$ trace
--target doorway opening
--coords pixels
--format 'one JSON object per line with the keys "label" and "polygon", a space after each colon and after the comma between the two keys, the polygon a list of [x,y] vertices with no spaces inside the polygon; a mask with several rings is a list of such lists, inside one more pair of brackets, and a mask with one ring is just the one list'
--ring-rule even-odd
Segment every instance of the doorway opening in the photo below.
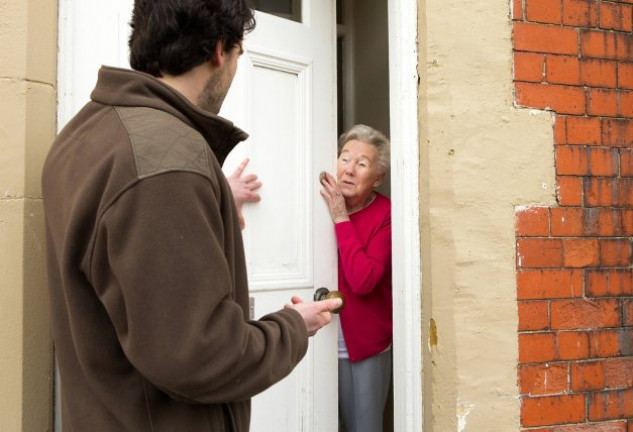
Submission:
{"label": "doorway opening", "polygon": [[[366,124],[390,137],[389,66],[388,0],[336,0],[336,13],[337,41],[336,45],[337,75],[337,137],[356,124]],[[394,432],[393,416],[393,377],[383,415],[383,432]],[[391,198],[391,190],[390,171],[377,189],[379,193]],[[345,428],[342,423],[338,431],[345,432]]]}
{"label": "doorway opening", "polygon": [[[337,136],[355,124],[362,123],[370,126],[390,137],[389,70],[388,0],[336,0],[337,47]],[[385,195],[391,197],[391,185],[389,172],[378,190]]]}
{"label": "doorway opening", "polygon": [[424,416],[422,381],[423,362],[422,353],[422,304],[419,199],[419,142],[418,89],[420,81],[418,70],[418,3],[399,0],[336,0],[337,48],[337,129],[338,135],[358,123],[367,124],[383,132],[391,141],[391,169],[378,191],[392,199],[393,291],[394,320],[393,325],[393,370],[390,395],[384,417],[384,431],[423,430]]}

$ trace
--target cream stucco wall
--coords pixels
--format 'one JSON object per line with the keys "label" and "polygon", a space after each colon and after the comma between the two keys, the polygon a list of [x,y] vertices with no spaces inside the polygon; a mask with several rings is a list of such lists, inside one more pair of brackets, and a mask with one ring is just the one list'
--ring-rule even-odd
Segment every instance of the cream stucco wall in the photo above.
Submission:
{"label": "cream stucco wall", "polygon": [[49,328],[49,311],[45,282],[43,214],[41,201],[40,174],[43,159],[55,133],[55,79],[57,2],[49,0],[0,0],[0,264],[0,388],[0,430],[8,432],[52,430],[52,347]]}
{"label": "cream stucco wall", "polygon": [[[515,108],[513,102],[510,2],[493,0],[420,0],[420,62],[421,194],[424,336],[425,430],[437,431],[506,432],[519,430],[519,404],[516,367],[518,354],[515,267],[515,206],[536,203],[554,204],[555,187],[551,114]],[[437,327],[437,344],[430,340],[429,324],[432,317]]]}

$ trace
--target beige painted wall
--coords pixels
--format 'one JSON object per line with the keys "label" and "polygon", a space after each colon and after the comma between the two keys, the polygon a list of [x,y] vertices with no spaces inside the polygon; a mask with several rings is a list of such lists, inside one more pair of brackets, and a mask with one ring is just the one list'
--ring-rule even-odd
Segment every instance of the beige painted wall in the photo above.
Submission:
{"label": "beige painted wall", "polygon": [[40,173],[43,159],[55,133],[55,82],[57,2],[52,0],[5,0],[0,3],[0,133],[0,342],[0,430],[8,432],[52,430],[52,347],[49,328],[49,311],[45,281],[43,217],[40,184]]}
{"label": "beige painted wall", "polygon": [[420,7],[420,35],[421,191],[424,324],[425,346],[429,341],[429,321],[432,317],[437,327],[437,345],[427,350],[424,360],[425,406],[426,431],[506,432],[519,430],[519,405],[516,368],[518,354],[515,267],[515,206],[536,203],[553,204],[555,192],[552,129],[552,116],[548,113],[513,108],[512,59],[510,2],[493,0],[417,0]]}

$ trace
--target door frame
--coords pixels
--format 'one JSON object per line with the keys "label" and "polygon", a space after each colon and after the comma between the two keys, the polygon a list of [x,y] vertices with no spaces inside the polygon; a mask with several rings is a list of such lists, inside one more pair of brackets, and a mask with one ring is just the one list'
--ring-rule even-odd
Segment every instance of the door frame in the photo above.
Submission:
{"label": "door frame", "polygon": [[423,369],[422,348],[422,316],[421,277],[419,173],[420,154],[419,148],[418,87],[418,1],[402,0],[388,0],[389,65],[390,87],[391,170],[393,269],[393,305],[394,311],[393,334],[394,420],[394,431],[423,431],[422,373]]}

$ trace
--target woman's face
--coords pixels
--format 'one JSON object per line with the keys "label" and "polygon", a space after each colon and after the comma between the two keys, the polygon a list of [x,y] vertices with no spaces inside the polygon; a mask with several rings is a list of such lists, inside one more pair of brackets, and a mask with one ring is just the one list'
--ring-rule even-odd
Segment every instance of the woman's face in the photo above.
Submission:
{"label": "woman's face", "polygon": [[374,187],[378,186],[383,180],[384,174],[379,173],[378,164],[379,155],[376,147],[361,141],[355,140],[351,140],[344,144],[344,145],[337,162],[337,181],[342,194],[346,201],[350,199],[361,202],[370,196]]}

